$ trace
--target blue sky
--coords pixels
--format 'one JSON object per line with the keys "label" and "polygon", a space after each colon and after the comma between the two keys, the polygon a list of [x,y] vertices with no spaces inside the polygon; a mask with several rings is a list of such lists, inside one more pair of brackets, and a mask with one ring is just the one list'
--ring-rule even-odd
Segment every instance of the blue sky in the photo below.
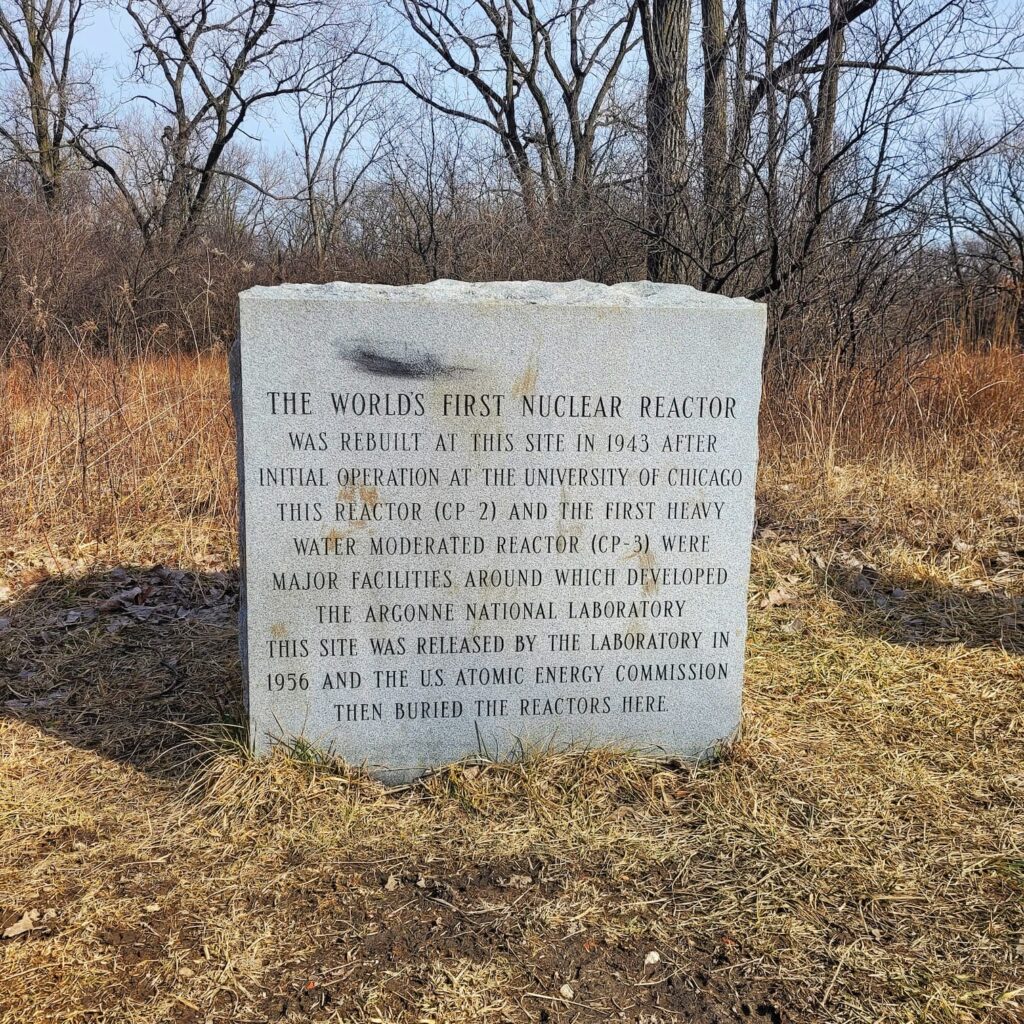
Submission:
{"label": "blue sky", "polygon": [[[97,83],[115,109],[140,91],[139,84],[125,81],[132,62],[131,44],[133,26],[121,3],[115,1],[89,9],[87,23],[80,33],[80,54],[95,65],[97,72]],[[266,151],[278,151],[288,147],[288,118],[282,109],[266,106],[259,118],[247,121],[247,130],[254,142],[260,142]],[[1009,18],[1020,16],[1021,8],[1018,0],[996,0],[995,8]],[[998,116],[998,107],[992,105],[991,110],[993,116]],[[976,107],[976,113],[986,109],[986,103]]]}

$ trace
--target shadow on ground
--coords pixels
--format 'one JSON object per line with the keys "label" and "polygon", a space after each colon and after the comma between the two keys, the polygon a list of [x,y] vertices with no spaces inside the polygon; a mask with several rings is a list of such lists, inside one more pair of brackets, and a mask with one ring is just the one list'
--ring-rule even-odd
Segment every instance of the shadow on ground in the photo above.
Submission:
{"label": "shadow on ground", "polygon": [[[11,602],[0,605],[0,716],[18,718],[77,746],[158,775],[186,775],[200,764],[193,755],[205,748],[200,738],[228,744],[242,740],[242,685],[237,642],[238,572],[192,572],[165,566],[126,566],[80,576],[53,575],[24,590]],[[862,634],[905,645],[964,645],[1024,654],[1024,599],[1009,592],[1020,578],[1024,563],[1016,559],[1000,567],[981,585],[958,588],[897,578],[868,566],[831,566],[816,572],[816,584],[845,606]]]}
{"label": "shadow on ground", "polygon": [[[81,576],[51,575],[0,607],[0,716],[20,718],[72,744],[160,775],[188,773],[198,762],[191,756],[201,750],[200,736],[228,743],[242,739],[242,685],[237,642],[238,572],[193,572],[165,566],[125,566]],[[816,583],[844,606],[863,634],[906,645],[964,645],[1024,654],[1024,599],[1008,591],[1022,571],[1019,561],[1000,567],[982,586],[952,587],[902,579],[870,567],[831,566],[816,573]]]}
{"label": "shadow on ground", "polygon": [[963,587],[945,586],[929,581],[903,579],[866,565],[856,570],[832,569],[819,572],[817,582],[846,609],[862,633],[907,646],[962,644],[969,647],[1002,650],[1015,655],[1024,654],[1024,598],[1011,593],[1007,587],[1024,578],[1024,561],[1005,568],[994,576]]}
{"label": "shadow on ground", "polygon": [[21,592],[13,601],[0,605],[0,716],[18,718],[75,745],[157,775],[182,775],[196,768],[201,736],[227,743],[241,738],[242,688],[237,642],[238,578],[236,572],[193,572],[162,566],[127,566],[81,576],[51,576]]}

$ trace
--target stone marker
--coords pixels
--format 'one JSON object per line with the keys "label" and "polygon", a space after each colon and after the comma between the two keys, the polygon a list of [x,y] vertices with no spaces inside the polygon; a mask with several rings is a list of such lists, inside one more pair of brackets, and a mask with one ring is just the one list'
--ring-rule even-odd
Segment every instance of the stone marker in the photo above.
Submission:
{"label": "stone marker", "polygon": [[233,373],[243,489],[243,647],[251,741],[258,751],[300,738],[395,780],[470,755],[502,756],[546,744],[594,743],[680,757],[698,757],[732,734],[739,724],[765,307],[748,301],[705,295],[685,286],[512,283],[475,284],[443,281],[412,287],[349,285],[256,287],[240,295],[240,351]]}

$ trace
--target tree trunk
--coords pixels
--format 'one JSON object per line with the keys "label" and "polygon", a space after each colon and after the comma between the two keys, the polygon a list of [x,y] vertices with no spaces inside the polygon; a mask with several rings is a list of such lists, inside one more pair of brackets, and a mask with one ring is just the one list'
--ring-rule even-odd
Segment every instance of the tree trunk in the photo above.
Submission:
{"label": "tree trunk", "polygon": [[646,103],[647,182],[646,186],[648,242],[647,261],[648,277],[654,281],[679,283],[684,281],[686,272],[685,260],[680,249],[680,210],[684,201],[687,149],[686,125],[688,101],[687,74],[691,0],[649,0],[643,11],[644,40],[648,63],[648,81]]}
{"label": "tree trunk", "polygon": [[725,258],[730,215],[726,207],[726,192],[728,112],[727,63],[727,42],[723,0],[702,0],[702,20],[701,33],[704,70],[702,142],[704,215],[707,223],[707,245],[704,262],[706,267],[702,287],[709,288],[715,275],[714,268]]}
{"label": "tree trunk", "polygon": [[808,186],[806,250],[809,254],[818,244],[821,225],[828,215],[832,196],[832,164],[840,72],[845,46],[844,4],[839,0],[830,0],[831,23],[834,27],[828,38],[824,66],[819,85],[816,107],[811,126],[808,159],[810,174]]}
{"label": "tree trunk", "polygon": [[54,144],[51,134],[50,90],[47,82],[45,65],[48,47],[53,40],[46,37],[47,26],[41,21],[34,0],[21,0],[28,46],[27,73],[27,86],[30,115],[36,147],[36,168],[42,193],[47,206],[52,208],[57,205],[61,186],[62,154]]}

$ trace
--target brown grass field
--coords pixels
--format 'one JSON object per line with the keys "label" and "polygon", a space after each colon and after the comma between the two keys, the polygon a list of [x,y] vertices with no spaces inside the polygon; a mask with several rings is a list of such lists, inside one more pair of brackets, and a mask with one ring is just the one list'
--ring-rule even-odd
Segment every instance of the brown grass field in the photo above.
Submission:
{"label": "brown grass field", "polygon": [[768,386],[764,412],[743,731],[717,764],[663,764],[608,750],[533,755],[514,763],[462,763],[410,787],[390,789],[303,749],[255,763],[239,745],[234,450],[222,355],[116,361],[87,356],[0,373],[0,935],[0,1023],[309,1021],[463,1024],[493,1022],[1022,1022],[1024,1011],[1024,356],[955,350],[881,379],[808,369],[797,387]]}

